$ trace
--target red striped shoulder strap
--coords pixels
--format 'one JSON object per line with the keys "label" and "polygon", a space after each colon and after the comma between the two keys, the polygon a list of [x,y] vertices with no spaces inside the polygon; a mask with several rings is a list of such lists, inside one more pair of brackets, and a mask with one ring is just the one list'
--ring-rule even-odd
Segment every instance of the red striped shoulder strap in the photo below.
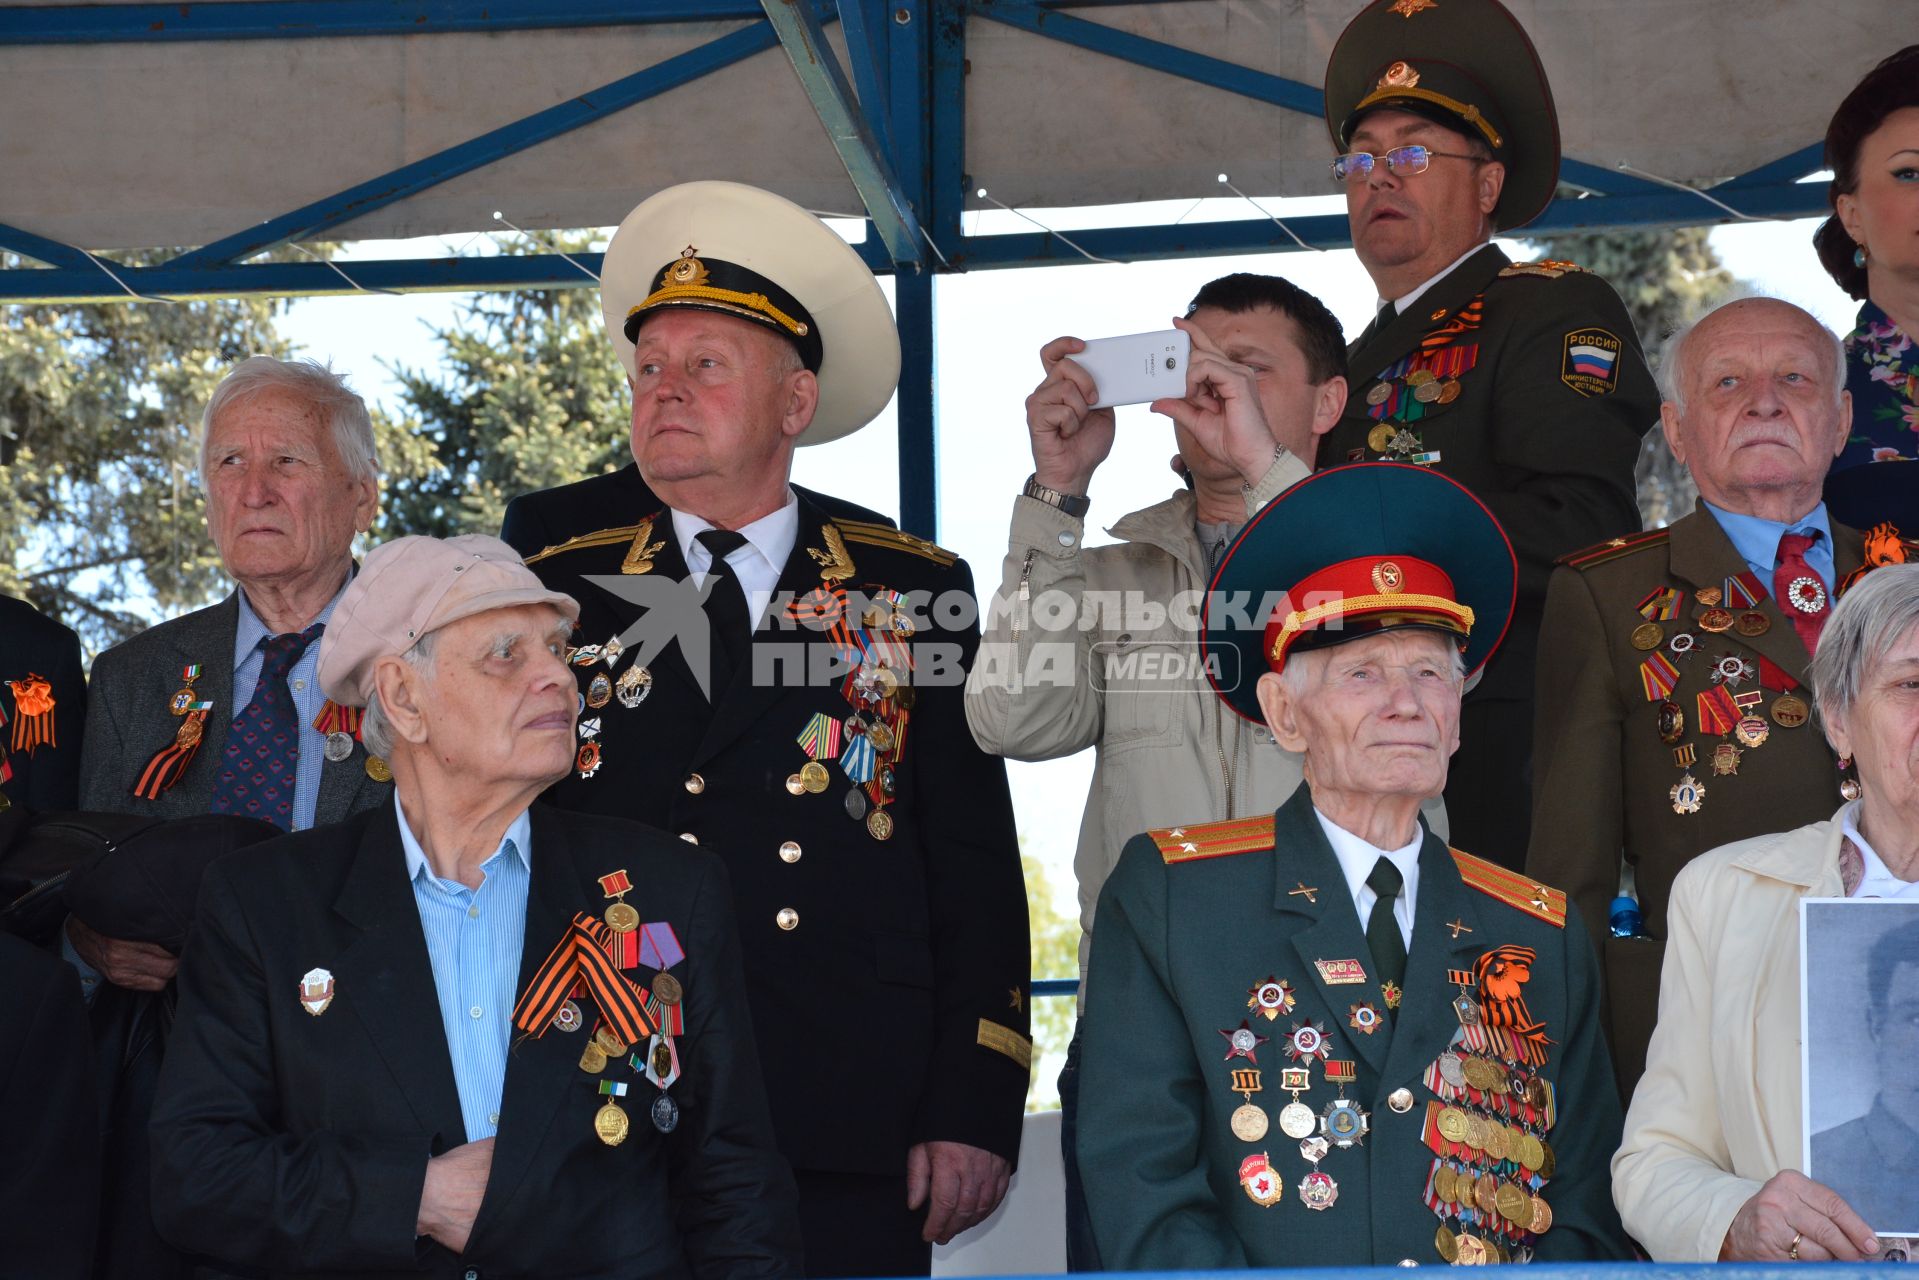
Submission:
{"label": "red striped shoulder strap", "polygon": [[1266,815],[1157,829],[1148,832],[1167,864],[1270,850],[1275,847],[1274,816]]}
{"label": "red striped shoulder strap", "polygon": [[1671,535],[1668,528],[1653,530],[1618,536],[1561,557],[1557,563],[1578,569],[1584,569],[1645,550],[1664,545]]}
{"label": "red striped shoulder strap", "polygon": [[1567,904],[1565,892],[1455,848],[1450,850],[1464,882],[1469,886],[1509,906],[1559,928],[1565,927]]}

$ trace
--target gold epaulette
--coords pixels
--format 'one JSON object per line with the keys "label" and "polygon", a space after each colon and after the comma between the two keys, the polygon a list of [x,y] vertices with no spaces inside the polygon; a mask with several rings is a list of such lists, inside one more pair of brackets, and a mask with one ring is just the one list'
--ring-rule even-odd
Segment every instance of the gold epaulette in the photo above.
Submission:
{"label": "gold epaulette", "polygon": [[1585,273],[1587,269],[1579,265],[1568,261],[1547,259],[1534,262],[1513,263],[1500,271],[1499,275],[1506,278],[1522,276],[1549,278],[1558,278],[1569,273]]}
{"label": "gold epaulette", "polygon": [[1505,904],[1559,928],[1565,927],[1567,901],[1564,892],[1452,847],[1451,852],[1464,882],[1469,886]]}
{"label": "gold epaulette", "polygon": [[1257,817],[1234,819],[1152,830],[1147,833],[1157,846],[1165,863],[1172,864],[1187,861],[1271,850],[1275,845],[1274,820],[1270,814]]}
{"label": "gold epaulette", "polygon": [[532,555],[525,557],[524,563],[529,566],[556,555],[571,551],[630,542],[640,528],[640,524],[606,529],[576,536],[560,544],[549,546]]}
{"label": "gold epaulette", "polygon": [[1668,527],[1620,536],[1570,553],[1559,558],[1557,563],[1578,569],[1584,569],[1644,550],[1665,544],[1671,534]]}
{"label": "gold epaulette", "polygon": [[932,561],[943,567],[950,567],[958,561],[957,554],[917,536],[884,524],[852,520],[835,517],[833,522],[848,542],[906,551]]}

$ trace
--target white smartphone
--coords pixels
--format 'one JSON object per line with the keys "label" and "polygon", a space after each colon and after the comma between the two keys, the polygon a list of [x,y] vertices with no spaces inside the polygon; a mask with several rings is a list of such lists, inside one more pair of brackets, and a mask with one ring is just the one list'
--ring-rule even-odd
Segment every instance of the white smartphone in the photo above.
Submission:
{"label": "white smartphone", "polygon": [[1164,397],[1184,397],[1191,342],[1189,334],[1176,328],[1160,331],[1086,341],[1084,350],[1070,357],[1093,377],[1097,393],[1093,409],[1148,402]]}

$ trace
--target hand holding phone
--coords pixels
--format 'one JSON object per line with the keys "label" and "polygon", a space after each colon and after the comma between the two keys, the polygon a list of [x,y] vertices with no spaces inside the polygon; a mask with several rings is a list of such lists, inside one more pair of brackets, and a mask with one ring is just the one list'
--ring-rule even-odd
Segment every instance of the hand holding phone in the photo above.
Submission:
{"label": "hand holding phone", "polygon": [[1183,396],[1186,392],[1186,374],[1191,348],[1191,337],[1179,328],[1086,341],[1083,350],[1071,358],[1092,377],[1096,391],[1091,407],[1097,409],[1147,402],[1170,396]]}

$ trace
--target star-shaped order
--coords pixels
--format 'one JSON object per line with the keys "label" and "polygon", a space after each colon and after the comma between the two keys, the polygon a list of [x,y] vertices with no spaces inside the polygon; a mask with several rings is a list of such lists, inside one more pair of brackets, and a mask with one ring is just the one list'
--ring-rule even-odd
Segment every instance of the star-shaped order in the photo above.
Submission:
{"label": "star-shaped order", "polygon": [[1256,1050],[1257,1046],[1268,1042],[1269,1038],[1258,1034],[1251,1029],[1249,1021],[1243,1019],[1237,1028],[1220,1029],[1219,1033],[1229,1041],[1229,1048],[1224,1060],[1229,1061],[1236,1057],[1243,1057],[1257,1065]]}

